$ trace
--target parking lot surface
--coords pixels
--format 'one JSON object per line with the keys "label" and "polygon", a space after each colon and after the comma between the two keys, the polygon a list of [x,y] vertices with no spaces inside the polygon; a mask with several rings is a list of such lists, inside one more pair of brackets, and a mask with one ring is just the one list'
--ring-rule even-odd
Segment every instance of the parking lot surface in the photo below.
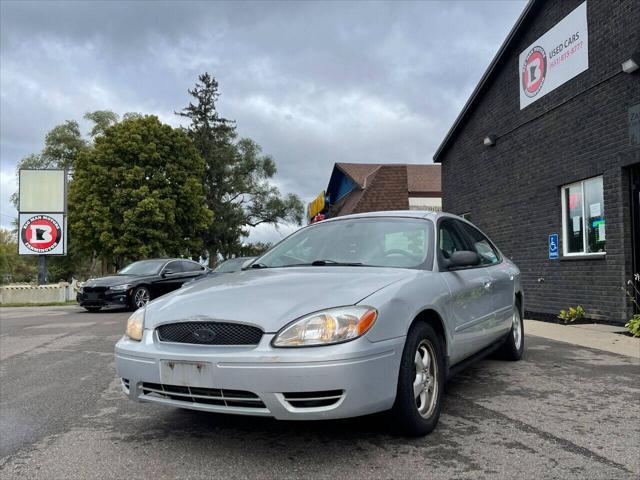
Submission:
{"label": "parking lot surface", "polygon": [[637,359],[530,336],[526,338],[524,360],[514,363],[485,359],[450,381],[438,429],[425,438],[404,438],[393,434],[383,415],[333,422],[280,422],[269,419],[211,414],[131,402],[122,395],[114,367],[113,345],[123,333],[128,311],[88,313],[78,307],[0,308],[0,478],[82,478],[119,479],[142,478],[302,478],[495,479],[552,478],[575,479],[637,479],[640,474],[638,451],[640,444],[640,366]]}

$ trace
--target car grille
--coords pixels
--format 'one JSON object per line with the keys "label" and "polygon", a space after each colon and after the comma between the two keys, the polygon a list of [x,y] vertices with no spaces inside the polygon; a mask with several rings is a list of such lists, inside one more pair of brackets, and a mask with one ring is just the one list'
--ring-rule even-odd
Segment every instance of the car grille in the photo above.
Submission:
{"label": "car grille", "polygon": [[207,345],[257,345],[261,340],[263,333],[261,329],[254,326],[242,324],[218,322],[182,322],[162,325],[157,328],[158,336],[159,340],[165,342],[185,343]]}
{"label": "car grille", "polygon": [[89,293],[102,293],[106,291],[108,287],[102,286],[91,287],[85,286],[84,288],[83,286],[83,291]]}
{"label": "car grille", "polygon": [[237,390],[203,388],[195,387],[169,385],[150,383],[143,383],[142,388],[143,396],[148,397],[169,399],[180,402],[210,405],[226,407],[234,407],[249,408],[259,410],[267,410],[261,399],[252,392]]}
{"label": "car grille", "polygon": [[327,391],[295,392],[291,392],[281,393],[285,401],[295,408],[310,408],[327,407],[335,405],[344,397],[344,390],[329,390]]}

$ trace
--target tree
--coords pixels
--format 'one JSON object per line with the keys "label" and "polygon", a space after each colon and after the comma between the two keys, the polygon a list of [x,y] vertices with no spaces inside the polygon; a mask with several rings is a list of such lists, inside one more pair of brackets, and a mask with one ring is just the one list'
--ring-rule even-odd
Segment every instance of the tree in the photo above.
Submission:
{"label": "tree", "polygon": [[236,253],[238,257],[239,256],[260,256],[268,250],[274,245],[267,242],[254,242],[256,243],[243,244]]}
{"label": "tree", "polygon": [[33,256],[22,256],[18,255],[18,246],[16,237],[14,233],[5,229],[0,229],[0,283],[4,284],[15,282],[33,282],[37,277],[37,269],[36,258]]}
{"label": "tree", "polygon": [[67,120],[65,123],[57,126],[47,133],[45,140],[44,147],[40,156],[42,164],[41,168],[58,168],[72,170],[74,162],[80,152],[87,148],[87,142],[83,139],[77,122],[72,120]]}
{"label": "tree", "polygon": [[85,113],[83,117],[84,119],[92,121],[94,125],[90,132],[90,136],[95,139],[98,136],[103,135],[107,128],[117,123],[118,123],[118,115],[112,111],[108,110],[97,110],[97,111]]}
{"label": "tree", "polygon": [[275,163],[270,156],[262,154],[261,148],[256,142],[245,138],[238,140],[234,122],[219,115],[215,105],[219,98],[218,83],[213,76],[206,73],[200,75],[194,88],[187,91],[195,99],[177,115],[190,119],[187,131],[205,162],[205,172],[203,178],[208,208],[215,214],[215,221],[211,223],[203,239],[210,258],[215,259],[220,252],[225,258],[239,250],[242,237],[248,234],[247,228],[263,223],[276,225],[282,222],[301,223],[304,212],[303,204],[296,195],[290,194],[283,197],[277,188],[268,182],[277,172]]}
{"label": "tree", "polygon": [[204,174],[204,163],[185,131],[163,124],[153,115],[139,118],[130,118],[107,128],[102,135],[96,137],[94,147],[82,152],[77,159],[69,192],[69,215],[70,235],[74,240],[76,248],[87,254],[96,254],[111,265],[119,267],[126,261],[164,255],[177,256],[183,255],[196,256],[201,255],[203,233],[211,222],[212,214],[207,208],[201,179]]}

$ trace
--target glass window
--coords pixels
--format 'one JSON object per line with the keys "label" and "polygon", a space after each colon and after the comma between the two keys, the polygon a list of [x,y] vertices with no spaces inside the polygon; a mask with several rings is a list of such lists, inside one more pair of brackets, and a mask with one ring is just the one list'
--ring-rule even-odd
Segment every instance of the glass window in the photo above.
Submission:
{"label": "glass window", "polygon": [[467,250],[468,248],[464,239],[456,228],[453,221],[440,221],[438,246],[441,254],[445,259],[449,259],[454,252]]}
{"label": "glass window", "polygon": [[602,177],[597,177],[563,187],[562,192],[563,218],[563,242],[565,255],[578,254],[604,253],[606,241],[604,207],[603,181]]}
{"label": "glass window", "polygon": [[474,227],[465,223],[459,222],[460,226],[467,235],[474,250],[480,257],[481,261],[481,265],[493,265],[499,263],[500,257],[498,253],[494,248],[490,241],[478,230]]}
{"label": "glass window", "polygon": [[430,245],[429,239],[432,234],[432,223],[428,220],[404,218],[379,218],[361,218],[321,222],[302,229],[286,239],[258,259],[254,264],[270,267],[306,266],[318,261],[360,264],[366,266],[409,268],[418,268],[423,266],[429,255]]}
{"label": "glass window", "polygon": [[181,267],[181,262],[177,261],[172,261],[167,264],[163,271],[165,273],[169,272],[174,273],[180,273],[183,271]]}
{"label": "glass window", "polygon": [[239,257],[230,259],[224,261],[213,270],[217,273],[231,273],[235,272],[240,271],[244,264],[246,262],[252,258],[249,257]]}
{"label": "glass window", "polygon": [[182,261],[180,262],[181,266],[181,271],[186,272],[202,271],[204,268],[199,264],[195,262],[189,261]]}
{"label": "glass window", "polygon": [[117,273],[123,275],[153,275],[158,274],[162,266],[165,262],[165,260],[145,260],[141,261],[135,262],[125,267]]}

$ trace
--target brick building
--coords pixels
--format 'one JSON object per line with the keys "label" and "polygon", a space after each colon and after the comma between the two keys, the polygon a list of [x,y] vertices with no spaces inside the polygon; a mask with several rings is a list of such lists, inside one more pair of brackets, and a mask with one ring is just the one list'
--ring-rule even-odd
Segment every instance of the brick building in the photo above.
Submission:
{"label": "brick building", "polygon": [[319,214],[327,218],[362,212],[412,209],[437,211],[441,211],[441,165],[372,164],[347,163],[335,163],[327,188],[309,205],[308,214],[310,221]]}
{"label": "brick building", "polygon": [[442,164],[443,210],[467,216],[493,238],[506,255],[518,263],[523,275],[526,309],[531,317],[556,315],[560,309],[581,304],[590,318],[623,322],[633,313],[621,287],[640,269],[640,35],[640,2],[636,0],[603,1],[589,0],[531,0],[523,12],[435,154],[434,161]]}

